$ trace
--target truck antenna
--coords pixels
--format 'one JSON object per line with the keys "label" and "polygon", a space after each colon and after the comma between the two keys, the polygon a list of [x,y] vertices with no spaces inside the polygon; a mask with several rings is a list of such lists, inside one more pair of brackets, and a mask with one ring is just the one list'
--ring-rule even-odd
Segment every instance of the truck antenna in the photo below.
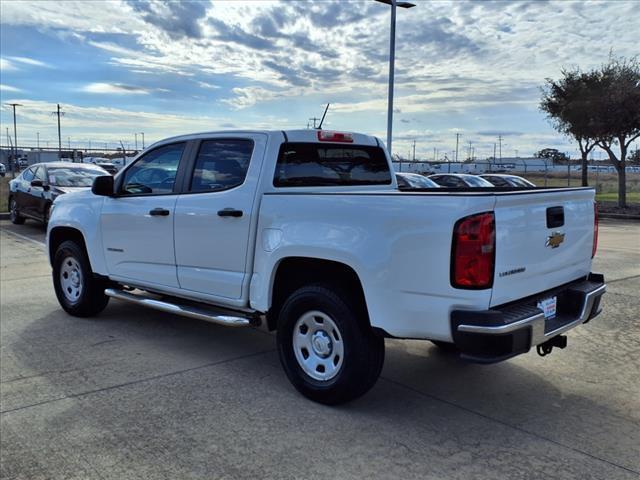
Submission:
{"label": "truck antenna", "polygon": [[322,127],[322,125],[324,121],[326,115],[329,107],[330,105],[330,103],[328,103],[326,107],[322,117],[320,123],[317,128],[319,131]]}

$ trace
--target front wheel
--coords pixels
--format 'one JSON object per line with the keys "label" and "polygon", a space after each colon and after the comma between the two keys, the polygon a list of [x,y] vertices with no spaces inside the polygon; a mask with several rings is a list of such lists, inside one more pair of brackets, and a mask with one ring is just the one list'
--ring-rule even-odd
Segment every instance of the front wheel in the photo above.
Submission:
{"label": "front wheel", "polygon": [[18,206],[16,201],[15,198],[11,197],[10,200],[10,219],[13,224],[17,224],[19,225],[24,224],[25,220],[25,218],[20,215],[18,210]]}
{"label": "front wheel", "polygon": [[94,275],[91,269],[90,263],[84,248],[73,241],[65,241],[57,249],[54,257],[53,268],[53,280],[55,292],[59,303],[66,312],[74,316],[83,317],[93,316],[104,310],[110,298],[105,295],[106,281]]}
{"label": "front wheel", "polygon": [[304,286],[291,294],[281,309],[278,322],[277,343],[280,360],[289,379],[298,391],[311,400],[328,405],[335,405],[348,402],[366,393],[378,380],[384,361],[384,338],[375,335],[364,319],[362,309],[358,309],[348,298],[344,298],[331,288],[323,285]]}

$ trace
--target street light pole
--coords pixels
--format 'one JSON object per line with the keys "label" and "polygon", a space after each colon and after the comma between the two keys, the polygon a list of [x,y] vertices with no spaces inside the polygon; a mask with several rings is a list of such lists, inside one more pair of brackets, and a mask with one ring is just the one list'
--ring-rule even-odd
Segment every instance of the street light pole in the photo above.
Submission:
{"label": "street light pole", "polygon": [[391,156],[392,150],[392,135],[393,113],[394,78],[395,54],[395,38],[396,16],[396,7],[406,8],[410,8],[416,5],[405,1],[398,2],[397,0],[375,0],[377,1],[391,6],[390,40],[389,69],[388,103],[387,126],[387,150]]}
{"label": "street light pole", "polygon": [[140,132],[140,133],[142,137],[142,150],[146,149],[145,148],[145,145],[144,132]]}
{"label": "street light pole", "polygon": [[17,162],[18,150],[17,134],[16,121],[16,107],[18,106],[22,106],[21,104],[15,103],[10,103],[6,105],[12,106],[13,112],[14,136],[14,143],[15,155],[14,162]]}
{"label": "street light pole", "polygon": [[62,156],[62,151],[61,132],[60,117],[64,115],[64,111],[63,113],[60,108],[60,104],[57,104],[57,110],[53,112],[52,111],[52,115],[56,115],[57,116],[58,138],[58,159],[61,160]]}

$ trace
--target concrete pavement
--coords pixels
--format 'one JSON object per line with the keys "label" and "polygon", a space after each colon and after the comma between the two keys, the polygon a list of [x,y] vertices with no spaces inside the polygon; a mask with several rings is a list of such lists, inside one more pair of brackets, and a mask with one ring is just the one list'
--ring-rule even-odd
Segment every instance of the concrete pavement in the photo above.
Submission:
{"label": "concrete pavement", "polygon": [[34,479],[349,478],[424,478],[443,479],[567,478],[638,479],[640,473],[640,225],[602,221],[600,247],[594,270],[604,272],[609,284],[603,315],[569,333],[569,347],[542,359],[533,352],[493,366],[467,364],[441,353],[428,342],[388,340],[385,368],[378,384],[362,399],[336,409],[315,404],[301,397],[289,384],[278,362],[273,336],[250,329],[230,329],[112,301],[103,314],[90,320],[68,317],[57,304],[43,247],[43,230],[31,221],[20,227],[0,222],[0,478]]}

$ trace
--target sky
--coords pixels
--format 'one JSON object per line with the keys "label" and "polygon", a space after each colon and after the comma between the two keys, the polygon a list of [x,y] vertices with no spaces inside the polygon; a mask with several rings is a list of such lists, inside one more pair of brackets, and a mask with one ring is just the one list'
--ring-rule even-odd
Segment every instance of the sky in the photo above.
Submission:
{"label": "sky", "polygon": [[[7,145],[6,127],[13,137],[13,117],[8,103],[17,103],[18,144],[46,146],[57,147],[56,103],[61,103],[63,146],[116,148],[121,140],[129,148],[142,145],[142,131],[147,145],[162,138],[186,133],[231,129],[283,129],[306,128],[312,117],[320,117],[327,103],[331,104],[323,128],[369,133],[386,140],[390,7],[372,0],[262,1],[143,2],[131,1],[15,1],[0,4],[0,144]],[[467,158],[470,141],[476,158],[492,156],[494,145],[502,135],[502,156],[529,156],[543,148],[556,148],[577,157],[575,143],[555,132],[538,106],[545,78],[559,78],[562,68],[592,69],[607,61],[611,51],[616,55],[629,57],[638,53],[640,14],[637,1],[438,1],[412,0],[417,6],[397,11],[396,62],[393,138],[393,153],[409,157],[414,140],[418,159],[451,158],[460,132],[459,159]]]}

